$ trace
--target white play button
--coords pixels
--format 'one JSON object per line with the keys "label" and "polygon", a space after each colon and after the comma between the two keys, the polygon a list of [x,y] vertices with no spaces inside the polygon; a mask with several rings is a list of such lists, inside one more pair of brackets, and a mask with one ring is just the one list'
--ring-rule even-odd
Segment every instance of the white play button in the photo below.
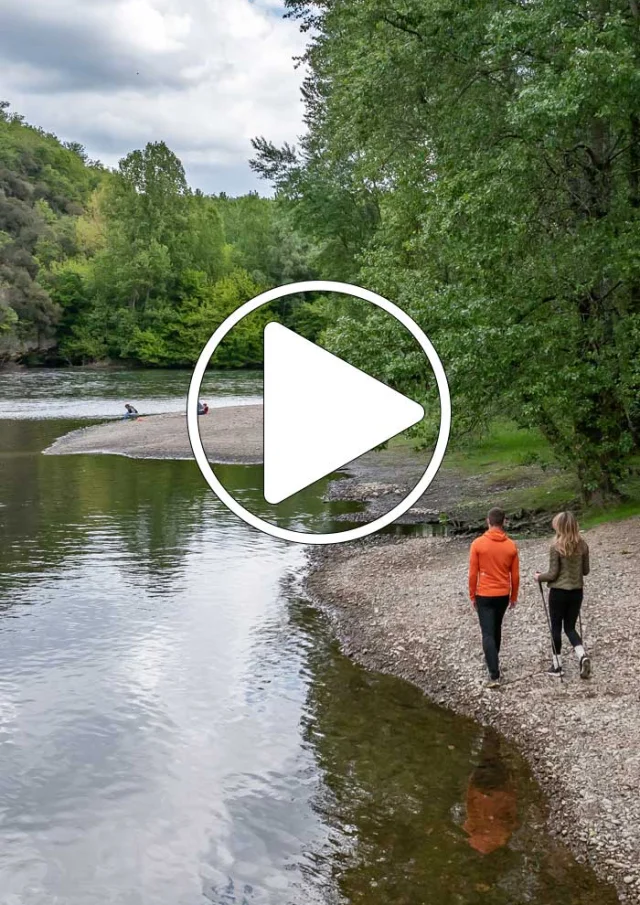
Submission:
{"label": "white play button", "polygon": [[264,497],[269,504],[277,504],[422,420],[425,411],[422,406],[279,324],[271,322],[264,330]]}
{"label": "white play button", "polygon": [[[287,284],[264,292],[240,306],[217,327],[200,354],[192,376],[187,403],[187,426],[194,457],[207,483],[227,508],[252,527],[279,539],[302,544],[327,545],[361,539],[392,524],[419,501],[435,477],[445,455],[451,423],[451,403],[445,371],[437,353],[419,325],[396,305],[368,289],[334,281],[321,280]],[[426,456],[423,475],[398,503],[368,523],[324,533],[292,529],[290,506],[266,519],[245,507],[244,498],[236,499],[213,470],[200,435],[198,403],[203,378],[217,347],[243,318],[288,296],[299,297],[306,293],[328,293],[361,299],[392,316],[414,338],[432,369],[440,400],[440,425],[432,452]],[[277,504],[423,419],[422,407],[278,324],[269,324],[265,331],[264,446],[264,494],[268,504]]]}

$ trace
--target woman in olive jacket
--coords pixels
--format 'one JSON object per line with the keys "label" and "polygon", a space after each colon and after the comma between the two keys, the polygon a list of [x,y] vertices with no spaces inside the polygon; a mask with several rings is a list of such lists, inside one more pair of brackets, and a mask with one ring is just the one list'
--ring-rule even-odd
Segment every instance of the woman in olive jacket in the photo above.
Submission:
{"label": "woman in olive jacket", "polygon": [[583,577],[588,575],[590,569],[588,545],[580,535],[577,521],[572,512],[561,512],[553,518],[552,526],[557,534],[550,548],[550,560],[548,572],[543,573],[535,572],[535,580],[540,583],[547,582],[549,589],[549,605],[554,652],[552,665],[549,670],[550,675],[563,676],[561,653],[562,635],[563,627],[579,661],[581,678],[588,678],[591,673],[591,662],[576,627],[583,599]]}

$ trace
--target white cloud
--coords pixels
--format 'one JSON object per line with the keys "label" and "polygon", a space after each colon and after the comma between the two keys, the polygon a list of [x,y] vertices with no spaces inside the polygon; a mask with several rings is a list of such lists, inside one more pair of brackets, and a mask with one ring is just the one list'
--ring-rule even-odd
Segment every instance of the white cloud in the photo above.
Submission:
{"label": "white cloud", "polygon": [[282,19],[279,4],[269,0],[16,0],[3,0],[3,29],[0,38],[0,64],[3,73],[1,95],[31,122],[56,133],[63,139],[83,142],[91,155],[111,165],[130,150],[153,140],[164,140],[196,174],[205,191],[231,190],[224,182],[225,168],[233,175],[234,191],[242,188],[241,166],[245,168],[247,189],[256,186],[246,162],[251,153],[250,138],[261,133],[277,142],[295,142],[302,129],[302,107],[299,90],[302,72],[294,67],[293,58],[301,53],[305,43],[296,23]]}
{"label": "white cloud", "polygon": [[169,11],[163,12],[159,4],[155,6],[148,0],[128,0],[117,5],[112,26],[115,36],[122,34],[128,37],[140,50],[160,53],[168,51],[186,49],[192,22],[191,16],[175,15]]}

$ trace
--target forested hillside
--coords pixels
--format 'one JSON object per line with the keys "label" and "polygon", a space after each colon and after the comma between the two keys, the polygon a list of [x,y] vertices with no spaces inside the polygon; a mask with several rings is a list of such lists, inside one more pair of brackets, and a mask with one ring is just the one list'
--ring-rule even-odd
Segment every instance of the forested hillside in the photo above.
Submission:
{"label": "forested hillside", "polygon": [[[275,186],[279,200],[287,202],[296,228],[316,244],[325,274],[356,281],[395,300],[426,329],[444,361],[453,394],[455,436],[478,432],[496,414],[542,430],[560,460],[575,468],[587,497],[602,498],[619,495],[637,458],[640,441],[640,14],[636,0],[429,0],[316,0],[286,0],[285,5],[309,35],[305,95],[308,132],[299,148],[275,147],[267,138],[256,138],[254,168]],[[424,384],[430,377],[425,360],[380,339],[381,316],[373,311],[355,316],[348,309],[326,335],[327,343],[363,365],[383,359],[388,378],[402,391]]]}
{"label": "forested hillside", "polygon": [[[254,194],[238,198],[209,197],[188,187],[181,161],[161,142],[125,156],[114,173],[89,160],[81,146],[61,143],[56,137],[26,123],[3,103],[0,107],[0,362],[15,361],[31,364],[78,364],[110,360],[157,366],[192,366],[213,330],[237,306],[264,289],[315,275],[312,245],[293,229],[281,204]],[[262,361],[261,318],[255,317],[241,325],[215,359],[218,366],[239,367],[260,365]],[[322,327],[322,315],[309,305],[294,306],[290,302],[276,307],[276,315],[312,339]]]}

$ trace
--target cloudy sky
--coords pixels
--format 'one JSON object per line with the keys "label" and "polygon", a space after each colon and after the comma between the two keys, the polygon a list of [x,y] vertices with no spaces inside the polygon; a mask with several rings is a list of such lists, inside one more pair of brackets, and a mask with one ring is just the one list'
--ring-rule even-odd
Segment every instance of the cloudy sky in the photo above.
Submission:
{"label": "cloudy sky", "polygon": [[255,178],[246,163],[251,154],[250,137],[262,134],[277,142],[294,142],[303,129],[299,89],[302,73],[291,60],[305,45],[296,23],[283,19],[280,0],[0,0],[0,96],[30,122],[56,134],[62,139],[82,142],[91,156],[112,167],[127,152],[155,140],[163,140],[182,158],[192,186],[207,192],[241,193],[253,189],[268,193],[269,187]]}

